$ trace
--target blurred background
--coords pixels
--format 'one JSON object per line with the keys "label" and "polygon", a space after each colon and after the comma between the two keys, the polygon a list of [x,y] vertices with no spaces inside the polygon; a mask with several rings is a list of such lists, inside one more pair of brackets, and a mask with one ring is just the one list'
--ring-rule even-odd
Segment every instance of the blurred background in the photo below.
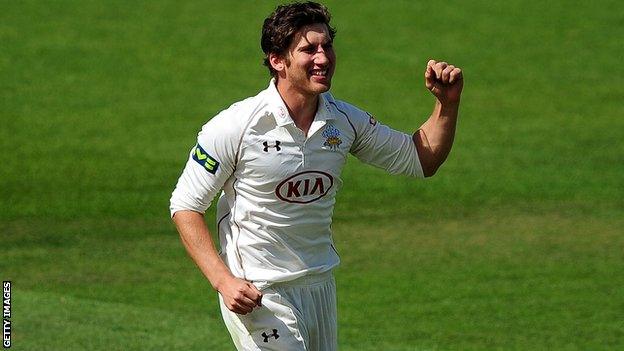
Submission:
{"label": "blurred background", "polygon": [[[465,84],[456,139],[452,154],[436,176],[425,181],[391,176],[351,158],[343,174],[345,184],[338,197],[333,224],[334,238],[343,263],[337,268],[340,348],[346,350],[619,350],[624,348],[624,72],[623,64],[624,6],[618,1],[469,1],[435,2],[326,1],[338,32],[335,43],[338,59],[332,89],[334,96],[363,108],[387,125],[411,133],[427,119],[434,101],[424,86],[423,74],[428,58],[446,60],[464,69]],[[17,350],[234,350],[218,310],[216,294],[188,257],[168,216],[169,197],[201,126],[222,109],[265,88],[269,80],[259,43],[262,22],[279,2],[164,1],[0,1],[0,240],[1,244],[0,277],[13,282],[13,347]],[[209,227],[214,228],[213,209],[206,216]]]}

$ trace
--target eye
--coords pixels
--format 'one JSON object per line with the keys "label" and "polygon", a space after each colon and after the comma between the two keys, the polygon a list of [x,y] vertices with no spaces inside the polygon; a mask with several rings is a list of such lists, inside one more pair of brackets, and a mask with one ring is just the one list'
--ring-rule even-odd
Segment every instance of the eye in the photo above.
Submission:
{"label": "eye", "polygon": [[315,52],[315,47],[311,45],[310,45],[299,48],[301,49],[298,51],[310,54],[314,52]]}

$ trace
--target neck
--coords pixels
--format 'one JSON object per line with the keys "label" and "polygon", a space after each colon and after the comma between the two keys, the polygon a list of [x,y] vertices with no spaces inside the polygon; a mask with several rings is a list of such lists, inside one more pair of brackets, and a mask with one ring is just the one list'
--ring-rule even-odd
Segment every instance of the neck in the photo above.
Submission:
{"label": "neck", "polygon": [[277,83],[277,89],[288,110],[291,117],[297,127],[303,131],[306,136],[314,118],[317,111],[319,96],[317,95],[306,95],[297,90],[284,79],[279,79]]}

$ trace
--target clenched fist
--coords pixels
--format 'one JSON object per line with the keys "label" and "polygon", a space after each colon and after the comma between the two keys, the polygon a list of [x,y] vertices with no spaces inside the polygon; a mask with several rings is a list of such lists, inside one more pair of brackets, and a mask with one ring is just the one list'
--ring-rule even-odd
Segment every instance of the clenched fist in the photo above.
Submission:
{"label": "clenched fist", "polygon": [[262,293],[251,283],[242,279],[233,277],[229,277],[228,280],[221,285],[218,290],[222,297],[227,308],[232,311],[239,314],[246,314],[252,312],[255,307],[261,306]]}
{"label": "clenched fist", "polygon": [[458,103],[460,99],[463,86],[463,77],[461,69],[445,62],[440,62],[433,60],[428,61],[425,73],[425,85],[442,104],[449,103]]}

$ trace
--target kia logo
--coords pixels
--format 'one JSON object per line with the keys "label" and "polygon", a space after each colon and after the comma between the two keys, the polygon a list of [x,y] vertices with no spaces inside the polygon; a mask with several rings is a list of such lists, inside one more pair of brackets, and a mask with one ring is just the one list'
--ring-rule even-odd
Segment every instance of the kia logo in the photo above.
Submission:
{"label": "kia logo", "polygon": [[277,197],[285,202],[306,204],[317,200],[325,196],[333,185],[333,177],[327,173],[319,171],[306,171],[291,176],[278,184],[275,191]]}

